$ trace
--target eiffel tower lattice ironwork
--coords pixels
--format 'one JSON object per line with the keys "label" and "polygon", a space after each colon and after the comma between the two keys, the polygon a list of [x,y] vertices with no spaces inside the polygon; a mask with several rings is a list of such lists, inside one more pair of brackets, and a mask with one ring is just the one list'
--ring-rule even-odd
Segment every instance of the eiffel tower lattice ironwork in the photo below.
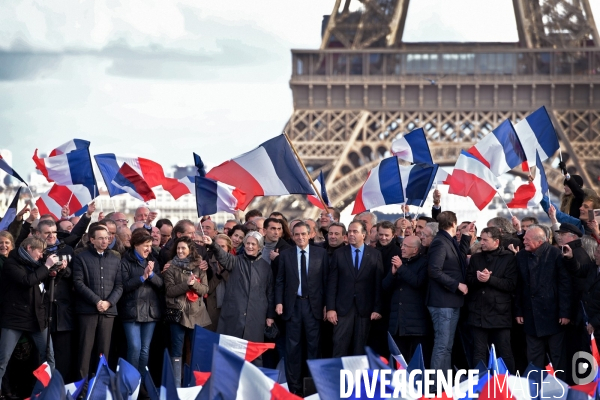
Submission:
{"label": "eiffel tower lattice ironwork", "polygon": [[[368,172],[384,157],[389,155],[390,145],[396,136],[422,126],[425,130],[434,160],[443,165],[453,165],[461,149],[470,147],[508,117],[515,123],[544,104],[549,110],[558,134],[563,156],[572,173],[580,174],[588,187],[599,189],[600,163],[600,39],[588,0],[512,0],[519,38],[518,43],[407,43],[402,40],[410,0],[335,0],[332,15],[324,17],[321,47],[317,50],[292,50],[293,67],[291,81],[294,109],[285,129],[309,169],[316,175],[323,169],[330,200],[337,208],[344,208],[353,201]],[[303,214],[308,206],[298,196],[287,198],[263,198],[250,206],[269,210],[284,209],[292,216]],[[562,176],[555,169],[546,168],[550,186],[555,191],[562,191]]]}

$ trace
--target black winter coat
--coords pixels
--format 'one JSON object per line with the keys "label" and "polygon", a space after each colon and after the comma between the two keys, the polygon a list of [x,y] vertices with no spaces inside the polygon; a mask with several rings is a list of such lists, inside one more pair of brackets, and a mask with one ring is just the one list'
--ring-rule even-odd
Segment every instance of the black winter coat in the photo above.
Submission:
{"label": "black winter coat", "polygon": [[102,256],[98,253],[91,244],[87,249],[77,254],[74,259],[73,266],[73,279],[76,296],[76,314],[98,314],[97,303],[101,300],[108,301],[111,305],[103,314],[117,316],[117,304],[123,292],[122,277],[119,257],[109,250],[105,250]]}
{"label": "black winter coat", "polygon": [[246,253],[235,255],[226,252],[213,242],[210,246],[217,260],[229,274],[224,298],[217,330],[218,333],[229,335],[255,342],[264,342],[264,330],[267,318],[275,319],[274,285],[271,267],[260,255],[254,260],[248,257]]}
{"label": "black winter coat", "polygon": [[427,324],[429,316],[425,303],[425,298],[427,286],[427,258],[417,254],[416,256],[409,259],[402,258],[402,265],[393,276],[391,268],[383,281],[382,286],[383,290],[391,294],[391,303],[389,321],[389,331],[391,335],[406,336],[426,335],[427,331]]}
{"label": "black winter coat", "polygon": [[439,231],[433,240],[429,248],[428,255],[428,272],[429,280],[426,301],[427,306],[455,308],[462,307],[464,300],[464,296],[462,292],[458,290],[459,283],[466,283],[466,256],[470,248],[471,236],[462,234],[459,250],[458,252],[453,243],[456,239],[452,237],[445,231]]}
{"label": "black winter coat", "polygon": [[564,259],[564,264],[568,271],[575,277],[585,279],[585,286],[582,297],[582,302],[588,318],[588,322],[595,328],[595,332],[600,332],[600,276],[598,273],[598,266],[594,263],[580,264],[574,256],[572,259]]}
{"label": "black winter coat", "polygon": [[[161,290],[164,286],[162,277],[160,271],[160,266],[158,262],[151,253],[143,262],[139,261],[131,249],[124,254],[121,260],[121,270],[123,286],[123,293],[121,298],[118,303],[118,313],[120,318],[125,322],[151,322],[160,320],[162,316],[162,305],[160,300]],[[142,282],[141,278],[149,261],[154,261],[153,276]]]}
{"label": "black winter coat", "polygon": [[52,328],[52,332],[59,331],[70,331],[74,329],[74,300],[73,283],[72,270],[74,251],[71,246],[67,245],[59,248],[56,252],[57,255],[67,255],[71,258],[66,269],[59,271],[55,279],[54,303],[52,309],[53,315]]}
{"label": "black winter coat", "polygon": [[[514,253],[500,247],[495,250],[478,253],[471,256],[467,272],[468,295],[467,299],[468,309],[468,324],[476,327],[489,329],[496,328],[512,328],[512,293],[516,290],[517,280],[517,271]],[[477,278],[476,272],[486,270],[491,272],[488,282],[480,282]]]}
{"label": "black winter coat", "polygon": [[[581,326],[583,319],[581,304],[582,297],[587,285],[587,278],[576,275],[572,277],[572,289],[573,291],[571,305],[571,314],[573,318],[573,323]],[[573,258],[575,258],[580,265],[584,265],[592,263],[592,260],[585,249],[582,246],[581,239],[577,239],[567,243],[573,252]]]}
{"label": "black winter coat", "polygon": [[[47,326],[47,322],[49,299],[46,292],[49,269],[38,263],[33,263],[22,258],[18,253],[18,248],[11,251],[3,266],[1,275],[2,285],[2,317],[0,323],[1,328],[13,329],[28,332],[42,332]],[[44,290],[40,288],[40,283],[44,283]]]}
{"label": "black winter coat", "polygon": [[529,335],[540,337],[559,333],[562,328],[559,324],[559,318],[571,318],[571,297],[572,293],[571,278],[563,264],[563,257],[560,249],[553,247],[548,243],[543,243],[534,253],[522,249],[516,256],[517,266],[519,274],[516,293],[515,306],[515,316],[524,318],[524,331]]}

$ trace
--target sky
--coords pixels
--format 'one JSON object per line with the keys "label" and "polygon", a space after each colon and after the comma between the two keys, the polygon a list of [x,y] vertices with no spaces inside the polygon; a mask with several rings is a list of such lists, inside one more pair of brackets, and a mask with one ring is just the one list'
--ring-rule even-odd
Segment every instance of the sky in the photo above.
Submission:
{"label": "sky", "polygon": [[[58,2],[35,0],[0,1],[0,147],[13,151],[13,167],[23,175],[34,170],[32,157],[35,147],[44,153],[73,138],[91,140],[91,153],[133,154],[160,162],[165,167],[192,163],[192,151],[198,152],[211,167],[251,149],[281,132],[293,110],[289,80],[291,73],[291,48],[315,49],[319,47],[322,16],[332,12],[334,0],[232,0],[225,2],[202,0],[81,0]],[[517,36],[511,0],[417,0],[410,3],[405,32],[405,41],[517,41]],[[590,0],[598,21],[600,17],[600,0]]]}

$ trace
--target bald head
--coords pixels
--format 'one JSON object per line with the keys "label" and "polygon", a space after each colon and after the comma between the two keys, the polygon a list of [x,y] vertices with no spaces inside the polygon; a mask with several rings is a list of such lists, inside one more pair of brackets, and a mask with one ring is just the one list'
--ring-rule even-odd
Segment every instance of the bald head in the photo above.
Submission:
{"label": "bald head", "polygon": [[411,258],[417,255],[420,249],[421,241],[418,236],[412,235],[404,238],[401,249],[403,259],[404,258]]}

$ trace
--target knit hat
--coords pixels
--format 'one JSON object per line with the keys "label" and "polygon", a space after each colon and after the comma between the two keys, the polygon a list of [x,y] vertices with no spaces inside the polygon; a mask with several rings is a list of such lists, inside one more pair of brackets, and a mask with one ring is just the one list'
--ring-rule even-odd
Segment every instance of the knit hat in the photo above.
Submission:
{"label": "knit hat", "polygon": [[[570,174],[571,179],[572,179],[577,183],[579,187],[583,187],[583,180],[581,176],[579,175],[572,174],[571,176]],[[564,180],[564,185],[567,185],[567,179]]]}

